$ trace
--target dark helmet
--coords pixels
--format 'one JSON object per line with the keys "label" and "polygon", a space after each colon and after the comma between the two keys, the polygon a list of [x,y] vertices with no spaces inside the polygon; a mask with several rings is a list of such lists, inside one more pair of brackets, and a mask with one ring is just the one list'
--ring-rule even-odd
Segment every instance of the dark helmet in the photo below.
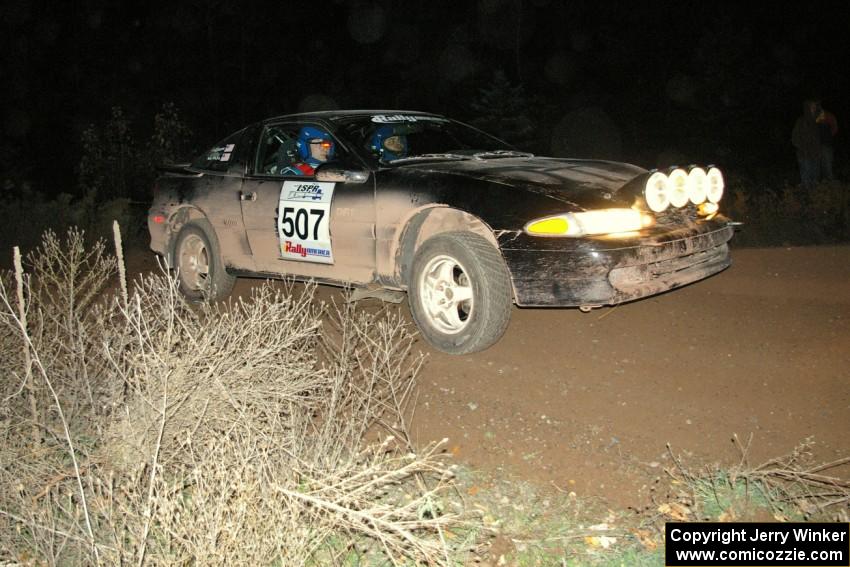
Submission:
{"label": "dark helmet", "polygon": [[[382,125],[376,129],[371,138],[369,146],[372,151],[376,154],[381,161],[388,162],[406,157],[408,151],[407,138],[403,133],[398,133],[393,125]],[[392,138],[396,138],[400,148],[389,149],[386,142]]]}
{"label": "dark helmet", "polygon": [[313,157],[310,150],[310,146],[311,142],[323,141],[330,144],[330,147],[327,159],[329,161],[333,158],[335,147],[333,139],[327,131],[319,127],[307,125],[301,128],[298,135],[296,146],[299,155],[302,161],[314,167],[322,163]]}

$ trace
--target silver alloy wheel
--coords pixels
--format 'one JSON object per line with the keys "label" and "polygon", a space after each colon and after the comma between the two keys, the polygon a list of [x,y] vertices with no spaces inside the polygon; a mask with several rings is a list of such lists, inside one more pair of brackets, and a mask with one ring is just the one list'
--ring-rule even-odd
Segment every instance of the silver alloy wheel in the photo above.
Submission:
{"label": "silver alloy wheel", "polygon": [[183,241],[179,249],[178,261],[179,275],[186,287],[192,290],[205,290],[208,284],[210,268],[209,253],[206,244],[202,238],[195,234],[188,234]]}
{"label": "silver alloy wheel", "polygon": [[464,330],[470,321],[474,305],[473,290],[466,269],[453,257],[446,255],[440,255],[431,259],[422,272],[418,283],[421,305],[430,323],[441,332],[447,334],[455,334]]}

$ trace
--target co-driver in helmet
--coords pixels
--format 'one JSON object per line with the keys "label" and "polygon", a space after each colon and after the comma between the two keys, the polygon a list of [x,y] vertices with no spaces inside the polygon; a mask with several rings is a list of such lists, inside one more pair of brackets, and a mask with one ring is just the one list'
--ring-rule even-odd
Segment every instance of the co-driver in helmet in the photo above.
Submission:
{"label": "co-driver in helmet", "polygon": [[371,138],[369,146],[371,150],[378,158],[382,162],[387,163],[407,156],[408,149],[407,138],[404,134],[397,132],[393,125],[383,125],[376,129]]}

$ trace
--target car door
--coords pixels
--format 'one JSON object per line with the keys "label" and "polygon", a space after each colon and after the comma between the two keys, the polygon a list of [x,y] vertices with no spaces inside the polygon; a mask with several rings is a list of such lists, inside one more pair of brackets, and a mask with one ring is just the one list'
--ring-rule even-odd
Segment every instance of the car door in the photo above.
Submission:
{"label": "car door", "polygon": [[[251,170],[244,180],[241,192],[242,215],[254,263],[258,272],[276,275],[289,275],[364,284],[375,280],[375,188],[373,175],[364,183],[318,182],[313,175],[292,175],[293,167],[300,159],[296,142],[301,129],[307,126],[326,129],[323,125],[291,122],[265,125],[261,132]],[[358,160],[335,138],[332,160],[343,164]],[[364,169],[363,164],[356,164],[357,169]]]}
{"label": "car door", "polygon": [[252,135],[258,128],[250,127],[238,132],[221,141],[193,162],[192,167],[205,173],[197,181],[192,191],[191,204],[202,212],[215,231],[223,262],[228,267],[243,271],[253,271],[255,267],[249,246],[243,221],[240,200],[243,180],[249,161],[253,155]]}

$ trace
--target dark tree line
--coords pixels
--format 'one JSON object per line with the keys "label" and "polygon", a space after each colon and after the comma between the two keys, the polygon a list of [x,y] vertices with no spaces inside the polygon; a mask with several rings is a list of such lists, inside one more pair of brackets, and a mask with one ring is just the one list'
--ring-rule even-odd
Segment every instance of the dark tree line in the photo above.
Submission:
{"label": "dark tree line", "polygon": [[208,144],[246,123],[272,115],[322,108],[407,108],[437,111],[474,122],[532,151],[625,159],[650,167],[683,156],[691,161],[723,163],[742,168],[764,166],[794,168],[788,135],[803,98],[817,93],[846,122],[848,77],[839,68],[849,49],[836,3],[785,7],[651,2],[598,4],[552,0],[404,1],[332,1],[321,4],[219,0],[180,2],[7,2],[0,11],[3,121],[2,162],[4,183],[27,181],[46,191],[67,190],[78,174],[85,131],[108,120],[114,107],[120,107],[141,140],[152,136],[152,118],[166,101],[173,101],[195,134],[195,146]]}

